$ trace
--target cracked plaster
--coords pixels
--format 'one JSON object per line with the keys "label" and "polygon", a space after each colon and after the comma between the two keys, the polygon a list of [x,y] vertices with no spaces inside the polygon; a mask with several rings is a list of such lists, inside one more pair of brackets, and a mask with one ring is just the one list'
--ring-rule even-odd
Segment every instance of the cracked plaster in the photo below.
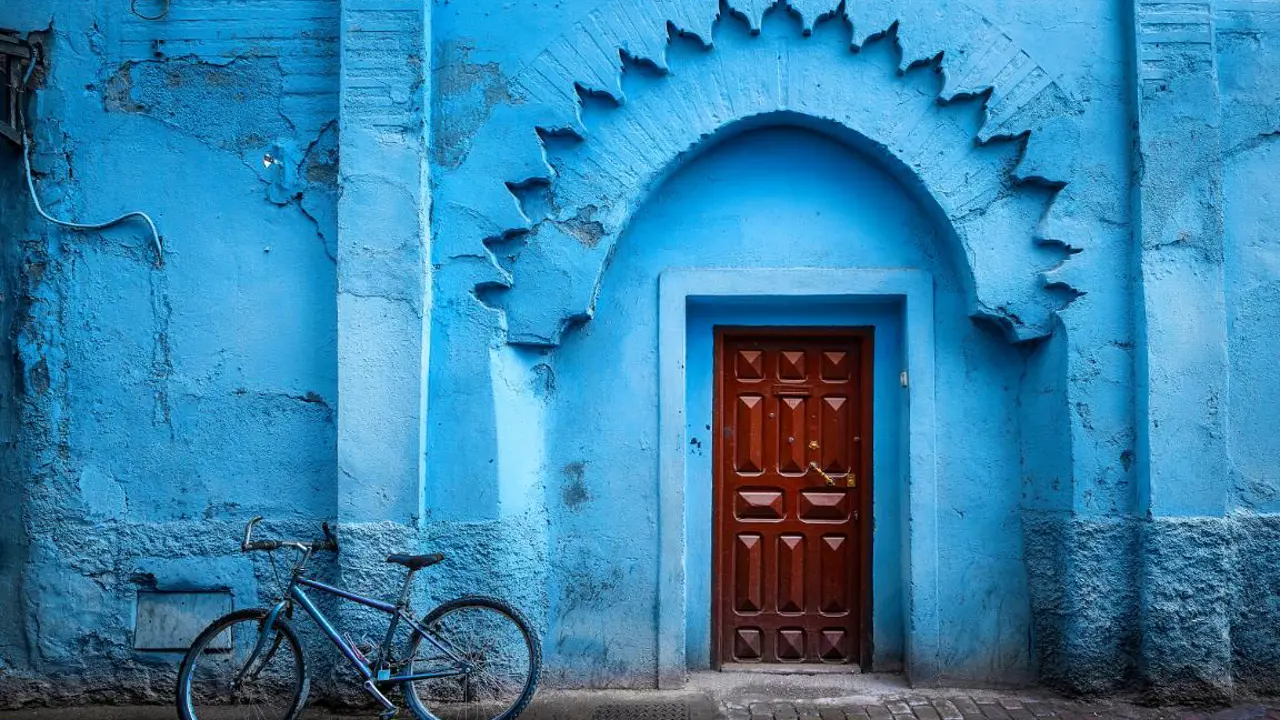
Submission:
{"label": "cracked plaster", "polygon": [[[136,205],[155,213],[173,253],[164,269],[152,269],[146,239],[133,227],[76,235],[31,222],[17,177],[0,173],[0,346],[0,465],[9,502],[0,516],[0,580],[22,589],[0,608],[0,703],[166,700],[174,658],[137,655],[128,648],[138,577],[172,587],[203,572],[253,603],[266,589],[266,567],[233,551],[245,516],[266,513],[278,531],[306,535],[323,519],[336,520],[349,553],[329,572],[351,582],[391,578],[377,556],[383,548],[444,550],[451,558],[421,601],[472,590],[504,595],[526,608],[553,641],[548,676],[561,684],[646,685],[657,661],[643,649],[602,658],[598,638],[621,626],[650,644],[653,598],[629,577],[648,574],[653,552],[633,542],[654,519],[618,487],[618,469],[642,465],[653,447],[641,433],[580,435],[588,415],[562,412],[617,369],[570,363],[574,350],[617,331],[634,299],[610,281],[631,217],[709,142],[731,148],[735,119],[809,114],[856,131],[899,179],[923,178],[915,193],[957,226],[972,312],[995,319],[1020,346],[994,351],[990,337],[959,345],[954,358],[989,358],[1009,406],[964,405],[970,419],[998,415],[1017,428],[972,454],[1005,456],[1022,481],[1001,490],[1001,554],[1027,570],[993,595],[1029,617],[1028,645],[982,665],[951,654],[950,673],[980,683],[1032,667],[1040,681],[1071,692],[1105,693],[1145,687],[1158,699],[1275,691],[1274,514],[1278,511],[1273,412],[1276,308],[1280,306],[1270,208],[1280,102],[1273,91],[1280,13],[1257,3],[1221,3],[1194,19],[1212,32],[1221,134],[1220,185],[1222,249],[1181,254],[1176,234],[1142,243],[1129,215],[1136,183],[1158,192],[1149,157],[1133,163],[1131,122],[1161,123],[1204,108],[1193,102],[1140,118],[1126,11],[1116,3],[901,2],[850,3],[683,0],[523,3],[494,23],[491,3],[433,3],[424,23],[421,6],[354,9],[308,0],[210,6],[206,14],[150,24],[106,5],[49,0],[0,10],[0,27],[49,28],[49,68],[35,101],[37,182],[55,212],[94,218]],[[1231,381],[1215,394],[1227,473],[1208,477],[1222,512],[1189,518],[1145,517],[1138,497],[1144,485],[1175,494],[1193,486],[1175,443],[1169,475],[1151,475],[1135,427],[1148,418],[1134,366],[1151,350],[1176,358],[1180,345],[1145,335],[1134,244],[1149,247],[1157,271],[1223,261],[1221,361]],[[778,72],[784,57],[794,96],[765,87],[736,111],[708,84]],[[985,178],[974,206],[949,198],[934,174],[946,159]],[[957,535],[955,568],[973,570],[994,536]],[[932,132],[891,136],[907,106]],[[615,312],[564,332],[607,296]],[[959,608],[948,623],[979,617],[997,605]],[[949,498],[944,511],[976,518],[974,508]],[[1169,311],[1192,304],[1180,295],[1155,305]],[[340,56],[341,11],[352,34]],[[420,47],[424,33],[436,39],[433,59]],[[672,126],[675,109],[699,121]],[[845,79],[827,94],[803,91]],[[76,625],[55,622],[80,607]],[[629,346],[646,363],[652,348]],[[646,417],[623,403],[629,422]]]}

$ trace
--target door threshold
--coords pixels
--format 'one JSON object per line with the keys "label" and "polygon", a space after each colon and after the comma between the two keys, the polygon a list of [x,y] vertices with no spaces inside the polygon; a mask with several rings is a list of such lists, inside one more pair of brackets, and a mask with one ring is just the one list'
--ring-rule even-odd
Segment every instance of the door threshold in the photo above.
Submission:
{"label": "door threshold", "polygon": [[860,666],[856,664],[791,663],[723,663],[720,668],[720,672],[735,673],[749,673],[773,675],[824,675],[861,674]]}

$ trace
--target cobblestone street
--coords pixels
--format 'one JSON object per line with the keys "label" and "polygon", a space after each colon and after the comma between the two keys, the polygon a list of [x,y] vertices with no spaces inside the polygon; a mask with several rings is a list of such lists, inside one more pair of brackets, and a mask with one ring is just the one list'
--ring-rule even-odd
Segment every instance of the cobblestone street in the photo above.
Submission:
{"label": "cobblestone street", "polygon": [[725,709],[726,720],[1031,720],[1037,718],[1059,718],[1063,720],[1082,720],[1086,718],[1119,718],[1127,720],[1280,720],[1280,701],[1269,705],[1247,704],[1225,709],[1210,710],[1170,707],[1154,708],[1116,701],[1080,702],[1062,699],[1023,699],[1016,697],[973,697],[961,695],[930,698],[914,695],[886,700],[879,703],[850,705],[839,703],[771,701],[736,705],[730,702]]}
{"label": "cobblestone street", "polygon": [[[1247,703],[1223,709],[1153,708],[1116,700],[1076,701],[1039,696],[954,694],[908,695],[853,701],[848,699],[814,700],[743,700],[739,697],[713,697],[705,693],[595,692],[546,692],[521,716],[521,720],[1035,720],[1043,717],[1058,720],[1093,720],[1104,717],[1125,720],[1280,720],[1280,700],[1263,703]],[[99,706],[91,707],[0,711],[0,720],[167,720],[175,716],[170,706]],[[303,714],[303,720],[350,720],[376,717],[375,711],[333,711],[311,706]],[[399,717],[412,718],[406,710]]]}

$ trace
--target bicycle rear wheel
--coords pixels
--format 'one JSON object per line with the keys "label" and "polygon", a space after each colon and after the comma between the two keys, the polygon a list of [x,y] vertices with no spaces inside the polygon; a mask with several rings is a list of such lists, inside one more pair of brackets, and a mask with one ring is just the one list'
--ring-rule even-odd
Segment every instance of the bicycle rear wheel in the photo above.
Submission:
{"label": "bicycle rear wheel", "polygon": [[304,705],[309,687],[302,649],[297,637],[285,618],[278,616],[262,650],[247,668],[269,611],[260,607],[233,612],[215,621],[198,636],[182,661],[178,674],[177,709],[181,720],[295,720]]}
{"label": "bicycle rear wheel", "polygon": [[472,664],[473,671],[465,675],[404,682],[403,692],[410,707],[420,720],[509,720],[518,716],[532,699],[541,673],[541,648],[539,639],[522,613],[500,600],[484,597],[466,597],[442,605],[431,612],[421,624],[435,642],[415,633],[410,642],[411,660],[406,668],[409,674],[446,670],[457,666],[451,655]]}

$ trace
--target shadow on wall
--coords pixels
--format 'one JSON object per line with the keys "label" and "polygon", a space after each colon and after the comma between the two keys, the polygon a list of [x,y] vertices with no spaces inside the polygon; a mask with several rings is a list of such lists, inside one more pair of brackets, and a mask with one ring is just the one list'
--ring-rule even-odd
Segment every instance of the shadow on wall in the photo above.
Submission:
{"label": "shadow on wall", "polygon": [[[0,505],[0,588],[20,588],[28,554],[28,545],[24,517],[25,473],[19,459],[19,438],[21,426],[22,371],[14,340],[24,309],[22,270],[27,217],[26,192],[21,173],[20,151],[0,136],[0,497],[5,499]],[[23,627],[21,592],[0,592],[0,670],[9,662],[21,665],[27,661],[27,644]]]}

